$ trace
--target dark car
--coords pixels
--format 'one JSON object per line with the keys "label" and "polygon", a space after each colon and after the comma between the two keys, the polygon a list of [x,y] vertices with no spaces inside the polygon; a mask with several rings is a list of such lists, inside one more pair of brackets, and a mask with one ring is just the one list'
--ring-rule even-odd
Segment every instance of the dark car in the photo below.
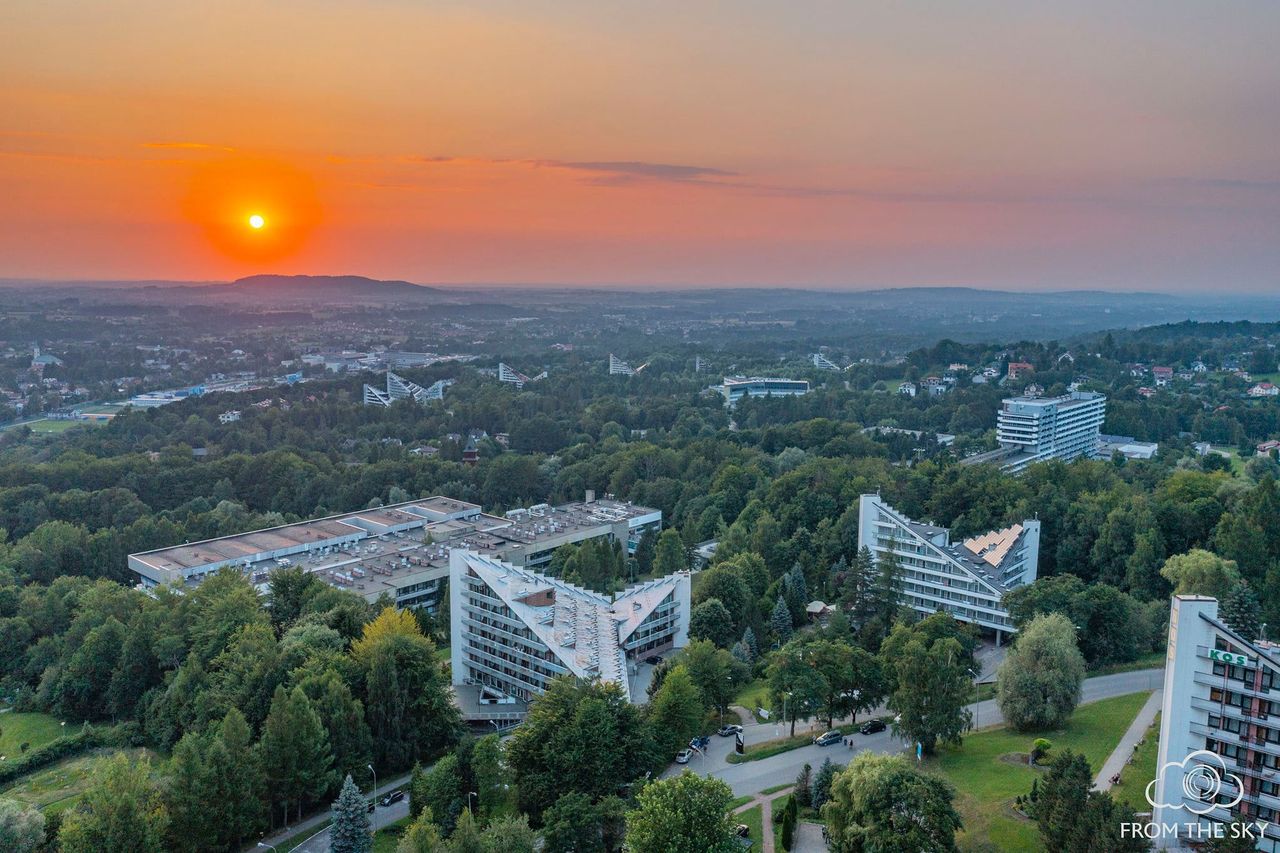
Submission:
{"label": "dark car", "polygon": [[395,803],[402,801],[405,797],[404,791],[398,789],[388,793],[380,800],[379,804],[384,807],[387,807]]}
{"label": "dark car", "polygon": [[859,730],[863,735],[868,735],[884,731],[888,727],[883,719],[875,718],[864,723]]}
{"label": "dark car", "polygon": [[662,660],[661,656],[656,655],[652,655],[644,659],[645,664],[654,665],[660,664]]}
{"label": "dark car", "polygon": [[709,736],[698,736],[690,740],[689,745],[691,749],[704,750],[709,746],[710,740]]}
{"label": "dark car", "polygon": [[729,737],[741,733],[743,730],[741,725],[729,724],[721,727],[718,731],[718,735],[722,737]]}
{"label": "dark car", "polygon": [[831,730],[815,738],[814,743],[819,746],[824,746],[839,742],[843,739],[843,735],[841,731],[837,730]]}
{"label": "dark car", "polygon": [[737,836],[745,838],[750,836],[750,827],[745,824],[737,824],[734,831]]}

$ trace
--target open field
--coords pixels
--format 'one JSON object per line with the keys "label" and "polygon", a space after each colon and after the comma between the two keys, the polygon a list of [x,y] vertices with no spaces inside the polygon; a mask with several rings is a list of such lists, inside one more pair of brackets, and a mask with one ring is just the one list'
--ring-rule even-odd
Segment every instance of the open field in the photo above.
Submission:
{"label": "open field", "polygon": [[22,744],[28,744],[28,751],[35,749],[67,733],[59,720],[50,715],[41,713],[0,713],[0,762],[16,760],[23,755]]}
{"label": "open field", "polygon": [[[46,811],[61,811],[75,804],[88,787],[91,774],[98,761],[113,754],[113,750],[101,749],[67,759],[23,777],[17,784],[0,793],[5,798],[13,799],[29,804]],[[144,755],[150,756],[154,765],[157,760],[156,754],[146,749],[131,749],[124,752],[134,761]]]}
{"label": "open field", "polygon": [[957,790],[956,806],[966,827],[957,839],[961,849],[973,849],[984,843],[1002,851],[1035,851],[1043,849],[1035,823],[1016,815],[1012,808],[1014,798],[1029,791],[1033,780],[1044,772],[1002,757],[1017,753],[1028,753],[1035,737],[1046,737],[1054,743],[1051,755],[1069,748],[1084,754],[1095,772],[1114,748],[1149,695],[1143,692],[1103,700],[1080,707],[1063,729],[1040,733],[1017,733],[1002,727],[966,737],[961,748],[944,747],[925,763],[925,769],[943,775]]}

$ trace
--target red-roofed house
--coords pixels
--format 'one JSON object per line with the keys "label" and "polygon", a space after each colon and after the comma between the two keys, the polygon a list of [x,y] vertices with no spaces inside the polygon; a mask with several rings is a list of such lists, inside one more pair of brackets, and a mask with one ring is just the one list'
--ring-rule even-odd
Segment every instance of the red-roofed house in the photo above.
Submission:
{"label": "red-roofed house", "polygon": [[1277,386],[1270,382],[1260,382],[1249,389],[1247,393],[1251,397],[1270,397],[1280,395],[1280,387]]}
{"label": "red-roofed house", "polygon": [[1015,381],[1025,376],[1034,372],[1034,365],[1024,362],[1009,362],[1007,368],[1007,376],[1010,381]]}

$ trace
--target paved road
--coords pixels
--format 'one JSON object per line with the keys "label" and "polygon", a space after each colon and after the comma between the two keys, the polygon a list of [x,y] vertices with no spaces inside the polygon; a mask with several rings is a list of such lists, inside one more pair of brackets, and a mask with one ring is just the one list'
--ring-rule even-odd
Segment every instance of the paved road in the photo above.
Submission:
{"label": "paved road", "polygon": [[[854,749],[839,744],[823,747],[810,745],[756,761],[728,765],[727,759],[734,739],[713,737],[706,756],[696,756],[687,766],[673,765],[663,773],[664,777],[677,775],[686,768],[696,773],[720,778],[730,785],[735,796],[754,794],[771,787],[793,781],[804,764],[808,763],[816,770],[826,757],[843,766],[858,751],[868,750],[881,753],[899,753],[908,750],[908,744],[895,738],[889,730],[872,736],[854,735]],[[1112,697],[1161,688],[1163,683],[1163,669],[1151,669],[1090,678],[1083,683],[1081,704],[1085,704]],[[994,699],[969,706],[979,729],[1003,723],[1003,718]],[[773,723],[744,727],[745,743],[752,744],[777,737]],[[818,731],[825,727],[815,723],[813,730]],[[797,734],[809,730],[798,725]]]}
{"label": "paved road", "polygon": [[797,825],[792,849],[792,853],[826,853],[829,848],[823,837],[821,824],[800,821]]}
{"label": "paved road", "polygon": [[[263,839],[264,843],[271,846],[277,846],[298,837],[309,839],[294,849],[300,853],[329,853],[329,831],[327,827],[320,832],[316,828],[330,818],[330,810],[326,810],[309,816],[301,822],[281,831],[270,837]],[[400,802],[385,808],[380,806],[370,815],[371,820],[376,817],[376,827],[381,828],[408,815],[409,804],[406,790],[406,798]],[[379,784],[377,791],[378,797],[398,788],[404,789],[410,778],[408,774]],[[250,850],[258,849],[256,842],[245,849]],[[317,832],[313,837],[307,837]]]}

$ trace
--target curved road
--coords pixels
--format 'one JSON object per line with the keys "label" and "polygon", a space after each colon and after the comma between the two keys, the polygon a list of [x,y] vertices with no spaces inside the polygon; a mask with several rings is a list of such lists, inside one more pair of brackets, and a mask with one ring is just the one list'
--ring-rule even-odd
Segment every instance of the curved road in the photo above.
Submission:
{"label": "curved road", "polygon": [[[706,756],[695,756],[688,765],[672,765],[662,775],[666,777],[676,775],[686,769],[720,778],[730,785],[735,796],[754,794],[775,786],[792,782],[806,762],[815,769],[827,758],[840,765],[845,764],[857,751],[868,750],[884,753],[897,753],[908,749],[907,744],[893,737],[891,730],[868,736],[855,734],[853,750],[839,743],[825,747],[810,745],[764,759],[729,765],[726,760],[733,746],[733,738],[713,737]],[[1163,685],[1163,669],[1148,669],[1086,679],[1082,687],[1081,704],[1138,692],[1159,690]],[[995,700],[988,700],[969,706],[978,729],[1001,724],[1003,719]],[[749,744],[777,738],[775,723],[744,726],[744,740]],[[797,733],[808,731],[807,727],[797,725]],[[812,728],[816,732],[826,728],[819,724]]]}

